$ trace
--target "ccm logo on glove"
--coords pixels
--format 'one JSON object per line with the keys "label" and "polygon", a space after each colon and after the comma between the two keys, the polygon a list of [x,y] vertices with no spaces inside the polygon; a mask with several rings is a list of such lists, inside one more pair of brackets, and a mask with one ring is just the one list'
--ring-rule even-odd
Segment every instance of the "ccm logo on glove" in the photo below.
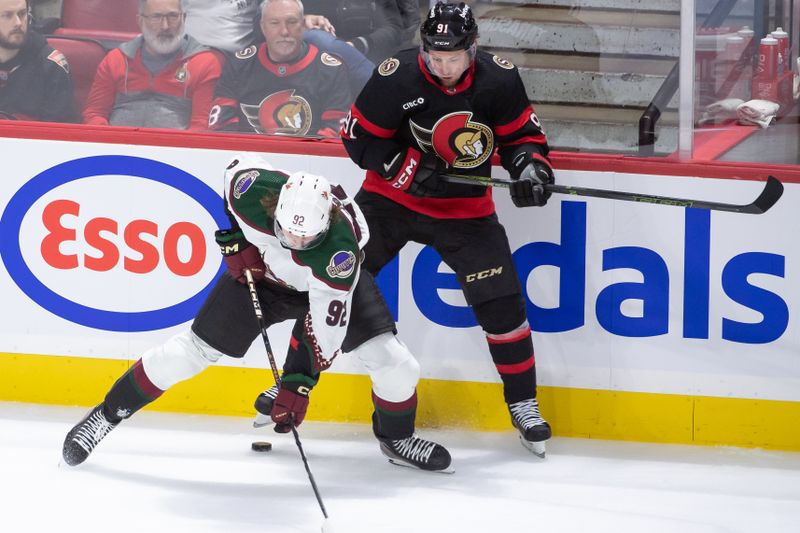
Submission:
{"label": "ccm logo on glove", "polygon": [[292,422],[294,426],[299,426],[304,419],[309,402],[309,398],[310,388],[303,385],[287,383],[282,385],[274,401],[271,412],[271,418],[276,425],[274,431],[280,433],[286,433],[291,430]]}
{"label": "ccm logo on glove", "polygon": [[217,230],[215,234],[215,238],[227,267],[228,271],[232,277],[241,283],[248,283],[243,271],[249,268],[255,281],[263,280],[266,270],[265,265],[259,249],[246,240],[241,230]]}
{"label": "ccm logo on glove", "polygon": [[402,151],[398,152],[387,162],[383,166],[384,171],[383,175],[385,180],[395,188],[413,195],[425,196],[437,191],[439,187],[439,182],[435,175],[446,168],[446,164],[434,154],[423,153],[413,148],[409,147]]}

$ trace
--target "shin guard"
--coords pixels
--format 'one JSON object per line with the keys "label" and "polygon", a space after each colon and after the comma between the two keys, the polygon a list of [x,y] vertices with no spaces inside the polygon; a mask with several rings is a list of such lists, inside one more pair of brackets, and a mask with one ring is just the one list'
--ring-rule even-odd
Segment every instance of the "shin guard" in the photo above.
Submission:
{"label": "shin guard", "polygon": [[504,396],[506,403],[511,404],[522,400],[536,397],[536,384],[535,361],[530,327],[526,321],[523,325],[510,332],[502,334],[486,334],[487,341],[492,358],[504,385]]}
{"label": "shin guard", "polygon": [[376,437],[380,439],[400,439],[409,437],[414,433],[417,402],[416,390],[411,397],[404,401],[400,402],[392,402],[379,398],[373,391],[372,398],[375,409],[373,416],[373,430]]}
{"label": "shin guard", "polygon": [[103,409],[104,414],[109,421],[116,422],[129,417],[144,406],[158,398],[164,391],[155,386],[150,380],[145,372],[141,358],[124,374],[117,380],[105,397]]}

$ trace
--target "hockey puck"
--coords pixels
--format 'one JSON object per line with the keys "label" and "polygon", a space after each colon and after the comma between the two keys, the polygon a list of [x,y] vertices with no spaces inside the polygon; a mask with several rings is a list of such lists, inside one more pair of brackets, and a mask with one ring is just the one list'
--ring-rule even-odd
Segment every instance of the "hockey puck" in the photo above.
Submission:
{"label": "hockey puck", "polygon": [[258,452],[268,452],[272,450],[272,445],[270,442],[262,441],[256,441],[251,443],[251,450]]}

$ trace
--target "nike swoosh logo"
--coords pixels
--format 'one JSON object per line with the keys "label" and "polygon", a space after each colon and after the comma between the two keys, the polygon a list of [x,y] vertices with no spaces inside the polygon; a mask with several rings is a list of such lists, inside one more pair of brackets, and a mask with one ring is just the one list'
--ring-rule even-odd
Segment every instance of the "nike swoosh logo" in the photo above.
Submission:
{"label": "nike swoosh logo", "polygon": [[388,172],[394,164],[399,156],[400,156],[400,152],[398,152],[392,160],[388,163],[384,163],[383,167],[384,165],[385,172]]}

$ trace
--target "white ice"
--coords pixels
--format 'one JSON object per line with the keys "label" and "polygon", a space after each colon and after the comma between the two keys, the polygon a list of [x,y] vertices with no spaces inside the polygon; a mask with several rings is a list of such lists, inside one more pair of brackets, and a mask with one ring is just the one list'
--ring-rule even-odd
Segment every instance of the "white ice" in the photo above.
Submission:
{"label": "white ice", "polygon": [[[554,438],[549,442],[547,459],[539,460],[522,448],[513,432],[487,434],[447,430],[423,430],[420,434],[437,439],[451,450],[456,471],[453,475],[429,473],[391,465],[381,456],[369,426],[305,422],[300,429],[301,438],[331,520],[326,525],[337,533],[432,532],[528,533],[601,532],[625,533],[696,532],[796,533],[800,531],[800,453]],[[118,427],[101,443],[84,465],[74,468],[59,464],[62,442],[67,431],[84,415],[85,409],[0,403],[0,531],[11,533],[44,532],[118,533],[127,532],[319,532],[324,521],[291,436],[250,428],[250,419],[141,412]],[[271,440],[274,451],[260,454],[249,449],[252,440]]]}

